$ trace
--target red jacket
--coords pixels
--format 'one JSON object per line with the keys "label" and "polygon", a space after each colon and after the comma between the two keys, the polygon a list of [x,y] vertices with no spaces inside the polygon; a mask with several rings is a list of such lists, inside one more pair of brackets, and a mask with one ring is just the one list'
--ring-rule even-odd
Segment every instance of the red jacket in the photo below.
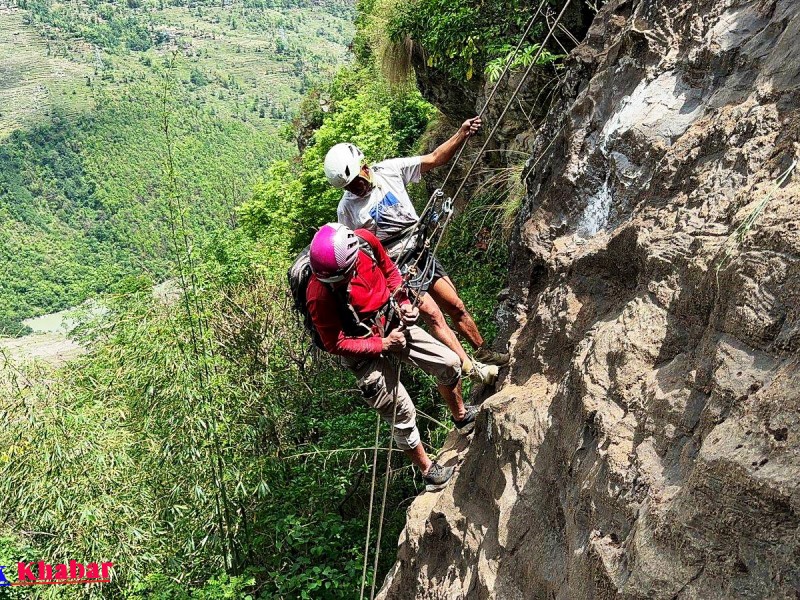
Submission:
{"label": "red jacket", "polygon": [[[369,243],[375,257],[375,263],[364,250],[359,251],[356,267],[348,285],[349,302],[361,320],[369,323],[379,309],[385,305],[391,294],[402,285],[402,278],[397,268],[377,238],[370,232],[364,229],[359,229],[355,233]],[[337,306],[337,301],[328,285],[319,281],[313,274],[306,289],[307,306],[310,316],[326,350],[333,354],[357,357],[376,357],[382,354],[382,327],[385,323],[382,316],[381,328],[376,325],[372,329],[373,335],[366,337],[350,337],[344,332]],[[399,293],[396,298],[402,305],[409,302],[405,294]]]}

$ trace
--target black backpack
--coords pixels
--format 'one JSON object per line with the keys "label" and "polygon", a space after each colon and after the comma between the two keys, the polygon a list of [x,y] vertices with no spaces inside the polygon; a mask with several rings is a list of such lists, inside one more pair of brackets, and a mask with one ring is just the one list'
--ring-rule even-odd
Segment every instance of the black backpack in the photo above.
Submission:
{"label": "black backpack", "polygon": [[[312,275],[312,270],[310,264],[310,245],[303,249],[287,272],[287,276],[295,310],[299,315],[306,330],[310,333],[313,344],[324,351],[325,349],[308,311],[306,293],[308,284]],[[337,310],[345,333],[350,336],[359,337],[372,334],[372,329],[360,320],[355,310],[349,302],[349,296],[347,287],[336,288],[328,286],[336,300]],[[377,261],[373,250],[368,242],[356,234],[359,239],[360,247],[373,261],[377,266]]]}

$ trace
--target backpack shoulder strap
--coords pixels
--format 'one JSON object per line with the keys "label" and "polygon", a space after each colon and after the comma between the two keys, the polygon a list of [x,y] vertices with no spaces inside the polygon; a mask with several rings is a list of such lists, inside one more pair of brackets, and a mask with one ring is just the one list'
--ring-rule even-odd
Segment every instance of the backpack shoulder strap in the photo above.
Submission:
{"label": "backpack shoulder strap", "polygon": [[371,328],[363,322],[362,322],[355,309],[349,301],[349,285],[344,287],[338,288],[328,287],[334,299],[336,307],[343,329],[347,335],[358,337],[367,336],[371,334]]}
{"label": "backpack shoulder strap", "polygon": [[[334,298],[344,330],[351,335],[358,336],[365,336],[371,334],[371,328],[361,320],[349,300],[349,285],[341,288],[334,288],[333,286],[327,285]],[[360,250],[364,251],[370,258],[376,267],[378,264],[374,249],[368,241],[356,233],[359,240]]]}
{"label": "backpack shoulder strap", "polygon": [[371,244],[364,238],[357,233],[356,232],[355,236],[359,239],[360,249],[366,253],[372,260],[375,265],[377,265],[377,259],[375,255],[375,252]]}

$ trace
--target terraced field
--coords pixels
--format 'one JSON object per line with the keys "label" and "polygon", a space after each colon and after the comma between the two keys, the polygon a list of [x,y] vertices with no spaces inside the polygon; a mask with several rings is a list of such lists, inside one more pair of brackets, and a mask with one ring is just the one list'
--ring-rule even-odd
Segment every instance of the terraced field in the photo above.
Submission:
{"label": "terraced field", "polygon": [[[47,116],[54,111],[69,117],[91,108],[96,88],[124,90],[127,83],[152,76],[163,64],[165,58],[175,56],[178,70],[195,106],[221,116],[233,116],[261,127],[289,119],[302,94],[311,82],[331,73],[344,58],[352,32],[352,23],[319,7],[298,9],[248,8],[241,2],[191,8],[185,6],[131,10],[130,14],[139,19],[158,37],[159,42],[147,51],[122,51],[89,42],[59,21],[58,25],[0,1],[0,139],[34,119]],[[71,18],[66,23],[92,22],[98,18],[88,4],[78,1],[66,5],[61,10]]]}
{"label": "terraced field", "polygon": [[[304,89],[310,82],[330,73],[341,63],[350,33],[350,24],[321,10],[297,9],[280,12],[268,9],[250,9],[235,5],[226,8],[208,7],[200,14],[184,7],[175,7],[160,11],[161,29],[175,36],[175,44],[181,51],[185,64],[204,85],[195,85],[194,93],[198,102],[219,112],[245,117],[284,119],[292,113]],[[333,42],[330,32],[342,31]],[[326,37],[317,33],[326,32]]]}
{"label": "terraced field", "polygon": [[86,85],[86,77],[92,76],[92,67],[85,62],[58,56],[59,47],[52,43],[48,54],[48,43],[42,39],[34,28],[24,22],[24,11],[13,8],[0,8],[0,140],[34,118],[48,115],[50,111],[57,109],[70,116],[92,106],[91,88]]}

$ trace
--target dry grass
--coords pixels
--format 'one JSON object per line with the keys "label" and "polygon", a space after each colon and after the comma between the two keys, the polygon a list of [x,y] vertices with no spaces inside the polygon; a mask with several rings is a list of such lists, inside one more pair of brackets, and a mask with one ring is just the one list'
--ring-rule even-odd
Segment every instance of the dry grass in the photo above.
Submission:
{"label": "dry grass", "polygon": [[743,221],[737,228],[728,238],[723,247],[722,257],[718,263],[715,270],[718,286],[719,288],[719,273],[724,268],[733,260],[734,255],[744,242],[744,240],[767,205],[775,195],[784,185],[790,179],[798,165],[798,159],[795,159],[789,168],[780,175],[778,177],[768,193],[763,199],[756,203]]}
{"label": "dry grass", "polygon": [[392,41],[386,33],[391,16],[398,7],[404,4],[413,3],[415,0],[378,0],[375,8],[369,16],[364,32],[369,44],[372,48],[379,60],[382,73],[392,86],[401,87],[410,83],[413,79],[413,68],[411,59],[415,48],[413,40],[408,36],[401,42]]}
{"label": "dry grass", "polygon": [[484,169],[479,175],[481,182],[475,191],[473,195],[488,197],[493,203],[488,206],[484,205],[475,210],[485,211],[484,224],[491,218],[493,227],[498,226],[506,238],[511,234],[517,214],[525,197],[527,190],[523,175],[525,170],[527,154],[520,152],[520,160],[504,167]]}
{"label": "dry grass", "polygon": [[412,80],[413,71],[412,58],[414,43],[407,35],[405,39],[402,43],[394,43],[388,40],[383,43],[379,53],[382,71],[387,80],[392,86],[399,87],[406,85]]}

